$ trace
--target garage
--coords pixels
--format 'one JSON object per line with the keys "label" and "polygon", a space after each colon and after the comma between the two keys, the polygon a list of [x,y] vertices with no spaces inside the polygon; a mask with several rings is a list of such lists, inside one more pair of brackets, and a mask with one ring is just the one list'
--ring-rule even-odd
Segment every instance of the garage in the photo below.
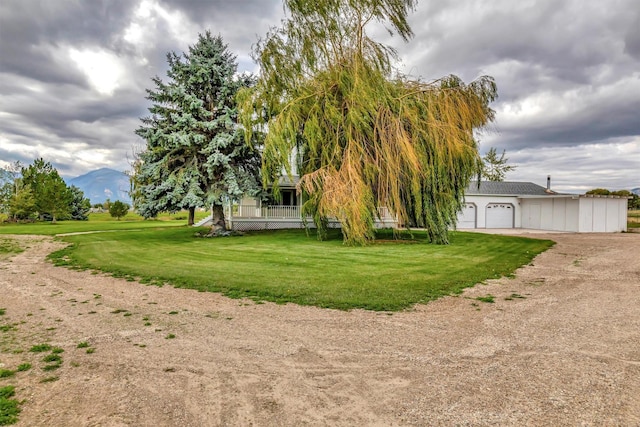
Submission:
{"label": "garage", "polygon": [[627,230],[627,215],[628,201],[627,197],[559,193],[551,190],[549,181],[546,188],[530,182],[505,182],[483,181],[479,183],[472,181],[465,193],[465,208],[458,216],[458,228],[512,229],[517,228],[574,232],[623,232]]}
{"label": "garage", "polygon": [[486,206],[486,228],[514,228],[514,208],[512,204],[504,203],[491,203]]}
{"label": "garage", "polygon": [[458,215],[457,228],[462,229],[473,229],[477,227],[477,209],[475,203],[464,203],[462,210]]}

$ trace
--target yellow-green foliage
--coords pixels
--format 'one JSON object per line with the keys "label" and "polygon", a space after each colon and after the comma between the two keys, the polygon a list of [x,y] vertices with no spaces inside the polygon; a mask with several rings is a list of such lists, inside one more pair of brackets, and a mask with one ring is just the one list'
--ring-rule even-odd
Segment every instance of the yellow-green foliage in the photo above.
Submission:
{"label": "yellow-green foliage", "polygon": [[305,196],[304,210],[313,216],[321,236],[328,217],[336,217],[342,225],[345,242],[352,244],[364,244],[374,238],[373,226],[379,207],[386,206],[404,224],[413,224],[427,229],[430,240],[439,243],[448,243],[448,229],[454,224],[462,203],[463,193],[471,177],[478,174],[481,163],[473,133],[493,119],[493,111],[487,106],[496,96],[495,82],[488,76],[467,85],[453,75],[429,83],[392,74],[391,60],[395,52],[366,36],[366,26],[374,21],[383,23],[406,39],[412,35],[405,16],[415,3],[409,0],[313,1],[291,0],[284,2],[290,14],[280,29],[273,32],[257,47],[262,74],[256,86],[240,94],[245,126],[249,134],[254,129],[268,130],[263,149],[263,177],[265,185],[277,185],[277,178],[283,168],[291,174],[291,153],[298,153],[299,188]]}

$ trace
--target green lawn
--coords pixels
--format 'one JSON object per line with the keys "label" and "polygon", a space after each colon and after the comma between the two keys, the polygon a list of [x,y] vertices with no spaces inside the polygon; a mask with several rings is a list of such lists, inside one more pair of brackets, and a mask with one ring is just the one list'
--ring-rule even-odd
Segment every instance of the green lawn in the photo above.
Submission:
{"label": "green lawn", "polygon": [[640,228],[640,210],[629,210],[628,213],[627,224],[628,228]]}
{"label": "green lawn", "polygon": [[379,242],[365,247],[344,247],[339,231],[333,231],[328,241],[318,242],[312,232],[309,237],[301,230],[253,233],[244,236],[208,239],[194,237],[195,228],[171,227],[147,229],[138,226],[136,230],[69,236],[61,238],[73,245],[50,256],[56,264],[106,271],[120,277],[135,277],[149,283],[169,283],[176,286],[204,291],[220,292],[231,297],[248,297],[260,301],[289,302],[342,309],[362,308],[374,310],[399,310],[446,295],[458,293],[464,288],[489,279],[511,274],[518,267],[528,263],[534,256],[550,247],[554,242],[517,237],[459,232],[452,232],[450,245],[442,246],[426,244],[422,233],[414,233],[415,240],[393,241],[390,232],[379,234]]}
{"label": "green lawn", "polygon": [[[97,213],[89,214],[89,221],[59,221],[54,224],[50,222],[40,222],[20,224],[10,223],[0,223],[0,235],[5,234],[21,234],[52,235],[76,232],[99,231],[125,230],[151,228],[183,226],[187,225],[187,212],[172,214],[164,214],[153,220],[146,220],[134,213],[130,213],[121,220],[115,220],[107,213]],[[205,212],[198,212],[196,216],[197,221],[208,214]]]}

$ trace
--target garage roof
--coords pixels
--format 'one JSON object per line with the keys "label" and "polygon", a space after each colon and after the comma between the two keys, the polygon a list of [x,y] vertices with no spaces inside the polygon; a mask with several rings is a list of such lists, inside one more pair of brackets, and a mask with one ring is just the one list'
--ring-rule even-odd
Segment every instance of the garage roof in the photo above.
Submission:
{"label": "garage roof", "polygon": [[506,195],[521,196],[525,195],[540,196],[546,196],[556,194],[555,192],[548,190],[544,187],[530,182],[503,182],[481,181],[478,188],[478,181],[471,181],[465,193],[469,195]]}

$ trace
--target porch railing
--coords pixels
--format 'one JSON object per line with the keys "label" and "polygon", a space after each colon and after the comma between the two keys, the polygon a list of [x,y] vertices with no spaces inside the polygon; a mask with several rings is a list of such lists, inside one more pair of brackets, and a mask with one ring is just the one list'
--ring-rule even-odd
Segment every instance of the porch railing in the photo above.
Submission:
{"label": "porch railing", "polygon": [[[274,218],[301,219],[301,208],[298,206],[287,206],[281,205],[263,206],[261,207],[253,205],[233,205],[233,212],[232,217],[237,218],[261,218],[265,219]],[[227,212],[225,212],[226,216],[230,217],[227,206]]]}
{"label": "porch railing", "polygon": [[[268,206],[240,205],[234,204],[232,207],[233,211],[231,216],[227,205],[225,214],[227,218],[231,217],[236,218],[287,219],[301,219],[301,206],[294,206],[274,205]],[[393,220],[394,218],[386,207],[381,207],[377,209],[382,220]]]}

